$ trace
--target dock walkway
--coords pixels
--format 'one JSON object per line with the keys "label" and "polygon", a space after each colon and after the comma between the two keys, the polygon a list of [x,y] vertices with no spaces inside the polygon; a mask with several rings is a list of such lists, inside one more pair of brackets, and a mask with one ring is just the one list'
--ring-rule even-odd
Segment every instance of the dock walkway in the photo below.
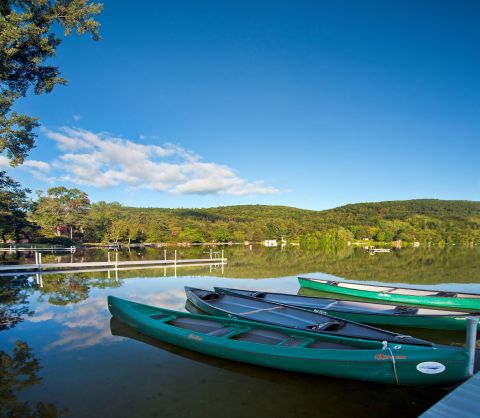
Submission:
{"label": "dock walkway", "polygon": [[173,259],[167,259],[166,251],[163,259],[151,260],[133,260],[119,261],[118,252],[115,252],[115,260],[110,260],[110,253],[108,253],[108,259],[104,261],[80,262],[48,263],[42,263],[42,253],[35,253],[35,264],[0,264],[0,276],[10,275],[23,272],[40,273],[67,271],[78,271],[96,269],[132,269],[162,267],[173,267],[175,268],[183,266],[223,266],[227,264],[227,260],[223,255],[223,249],[220,257],[212,254],[210,258],[182,259],[177,259],[177,252],[175,251]]}
{"label": "dock walkway", "polygon": [[453,417],[458,418],[478,418],[480,414],[479,410],[480,372],[479,372],[455,389],[425,412],[418,418],[449,418]]}

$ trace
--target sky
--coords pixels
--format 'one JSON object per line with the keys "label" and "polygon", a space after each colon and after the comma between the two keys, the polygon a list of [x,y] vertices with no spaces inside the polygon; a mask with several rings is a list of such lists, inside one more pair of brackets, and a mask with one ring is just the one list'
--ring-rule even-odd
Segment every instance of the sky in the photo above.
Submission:
{"label": "sky", "polygon": [[356,202],[427,198],[480,200],[480,3],[476,1],[246,1],[146,1],[106,0],[100,18],[102,39],[98,42],[76,35],[65,38],[52,62],[59,67],[69,86],[57,86],[50,95],[30,95],[18,103],[17,110],[40,118],[37,145],[23,165],[11,170],[4,156],[0,156],[0,167],[33,191],[60,185],[86,190],[92,201],[116,201],[129,206],[156,207],[207,207],[240,204],[276,204],[311,209],[325,209]]}

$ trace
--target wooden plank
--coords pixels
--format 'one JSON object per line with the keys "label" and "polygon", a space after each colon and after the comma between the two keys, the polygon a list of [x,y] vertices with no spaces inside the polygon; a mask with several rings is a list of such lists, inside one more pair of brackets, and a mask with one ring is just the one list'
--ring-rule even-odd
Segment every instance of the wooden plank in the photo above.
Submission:
{"label": "wooden plank", "polygon": [[479,372],[455,389],[425,412],[418,418],[478,418],[480,414],[479,409],[480,377],[480,372]]}

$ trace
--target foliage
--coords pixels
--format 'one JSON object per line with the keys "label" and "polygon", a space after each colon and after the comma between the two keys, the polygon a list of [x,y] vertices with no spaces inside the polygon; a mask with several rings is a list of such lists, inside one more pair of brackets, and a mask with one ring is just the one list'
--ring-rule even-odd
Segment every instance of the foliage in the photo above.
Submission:
{"label": "foliage", "polygon": [[14,238],[18,241],[22,232],[26,232],[32,226],[27,219],[28,212],[32,207],[32,203],[28,197],[30,190],[21,188],[20,184],[10,177],[6,175],[6,171],[0,171],[0,235],[4,243],[9,238]]}
{"label": "foliage", "polygon": [[60,246],[64,247],[68,247],[72,245],[73,245],[73,241],[69,238],[59,236],[61,237],[37,237],[33,242],[36,244],[47,244]]}
{"label": "foliage", "polygon": [[47,236],[53,234],[59,237],[63,229],[67,230],[71,239],[73,239],[74,231],[78,229],[83,235],[83,225],[85,224],[86,216],[90,206],[90,202],[86,193],[75,188],[69,189],[62,186],[48,189],[46,196],[40,191],[35,211],[31,218],[46,232]]}
{"label": "foliage", "polygon": [[[424,244],[444,246],[456,243],[469,246],[480,244],[480,202],[421,200],[374,203],[351,205],[323,211],[312,211],[280,206],[245,205],[202,209],[173,209],[125,207],[118,203],[101,202],[88,204],[88,196],[83,195],[82,213],[73,212],[75,238],[91,242],[186,242],[196,243],[209,242],[257,242],[268,239],[295,241],[308,248],[317,249],[334,249],[353,241],[367,239],[374,242],[390,242],[401,239],[404,243],[420,242]],[[68,189],[62,188],[49,189],[49,196],[41,196],[37,204],[37,208],[32,217],[41,227],[44,235],[54,234],[60,225],[72,224],[56,214],[64,212],[55,209]],[[64,192],[51,195],[50,191],[59,189]],[[71,188],[75,196],[82,192]]]}
{"label": "foliage", "polygon": [[0,153],[5,152],[14,166],[22,163],[35,142],[34,128],[38,126],[37,118],[15,112],[13,108],[16,101],[27,94],[31,87],[35,94],[50,93],[56,84],[66,85],[67,81],[61,76],[58,67],[45,62],[50,58],[54,57],[61,40],[57,35],[56,26],[63,28],[64,35],[68,35],[73,31],[80,35],[89,32],[94,40],[99,40],[99,23],[92,18],[101,12],[103,6],[86,0],[0,0]]}

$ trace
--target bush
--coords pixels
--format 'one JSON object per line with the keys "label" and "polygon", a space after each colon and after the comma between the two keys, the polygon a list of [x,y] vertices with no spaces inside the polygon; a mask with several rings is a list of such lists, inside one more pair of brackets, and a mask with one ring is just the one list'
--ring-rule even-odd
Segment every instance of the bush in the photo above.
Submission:
{"label": "bush", "polygon": [[72,246],[74,243],[73,241],[66,237],[38,237],[32,242],[35,244],[41,244],[58,245],[66,247]]}

